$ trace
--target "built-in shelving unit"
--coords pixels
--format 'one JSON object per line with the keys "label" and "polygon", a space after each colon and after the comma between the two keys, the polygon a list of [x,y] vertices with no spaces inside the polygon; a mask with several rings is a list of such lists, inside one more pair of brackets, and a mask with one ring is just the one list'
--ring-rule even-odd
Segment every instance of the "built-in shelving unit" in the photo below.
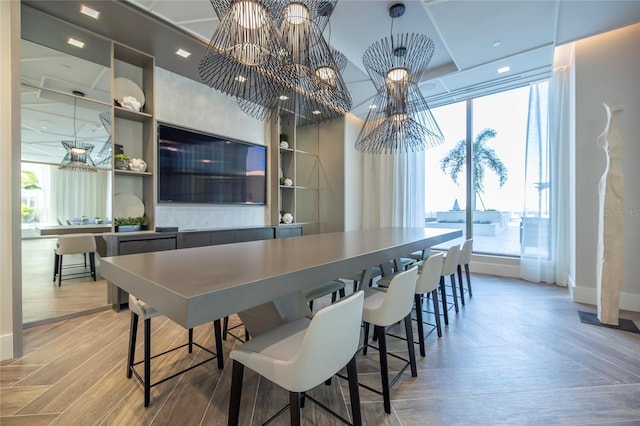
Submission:
{"label": "built-in shelving unit", "polygon": [[141,111],[137,111],[119,106],[114,105],[113,110],[114,122],[112,128],[112,139],[114,146],[119,145],[130,158],[143,159],[147,164],[147,172],[140,172],[126,170],[114,169],[113,192],[114,197],[119,194],[132,194],[141,199],[145,207],[144,215],[147,220],[149,229],[154,229],[155,183],[153,173],[155,161],[156,127],[154,112],[154,73],[155,61],[153,57],[120,44],[113,42],[112,73],[113,81],[117,78],[126,78],[132,81],[142,89],[146,100]]}
{"label": "built-in shelving unit", "polygon": [[[273,150],[278,153],[277,165],[279,178],[291,179],[293,184],[289,186],[281,183],[277,186],[277,210],[273,215],[276,224],[281,214],[292,213],[295,224],[302,224],[305,235],[318,233],[319,227],[318,191],[319,187],[318,124],[310,124],[300,125],[299,119],[294,113],[284,112],[280,115],[277,130],[277,140]],[[280,134],[286,134],[288,138],[287,142],[289,146],[285,148],[280,145]]]}

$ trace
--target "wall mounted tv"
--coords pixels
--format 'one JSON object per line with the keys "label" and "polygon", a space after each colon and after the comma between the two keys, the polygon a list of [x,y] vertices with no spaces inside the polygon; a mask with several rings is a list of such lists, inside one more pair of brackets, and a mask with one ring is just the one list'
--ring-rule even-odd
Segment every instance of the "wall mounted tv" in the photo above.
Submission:
{"label": "wall mounted tv", "polygon": [[266,204],[266,147],[249,143],[164,124],[158,124],[158,176],[158,203],[217,204],[235,204],[262,205]]}

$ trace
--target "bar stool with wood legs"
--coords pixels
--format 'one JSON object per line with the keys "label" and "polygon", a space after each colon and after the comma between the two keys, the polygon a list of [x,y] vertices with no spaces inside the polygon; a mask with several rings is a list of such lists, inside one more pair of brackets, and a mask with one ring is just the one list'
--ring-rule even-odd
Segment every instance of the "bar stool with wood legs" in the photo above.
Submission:
{"label": "bar stool with wood legs", "polygon": [[[471,299],[472,295],[472,291],[470,279],[469,264],[471,260],[471,256],[473,248],[473,239],[467,239],[463,244],[459,254],[458,264],[457,267],[457,271],[459,286],[461,301],[464,306],[465,302],[464,295],[466,291]],[[467,285],[467,289],[465,290],[463,285],[462,270],[463,265],[465,270]]]}
{"label": "bar stool with wood legs", "polygon": [[[129,296],[129,308],[131,312],[131,317],[129,347],[127,369],[127,378],[131,378],[133,374],[143,386],[144,392],[144,407],[148,407],[150,400],[150,389],[155,386],[164,382],[214,359],[217,358],[219,370],[224,367],[223,360],[223,354],[220,324],[220,320],[214,320],[214,329],[217,354],[193,341],[193,329],[188,329],[188,343],[183,344],[151,357],[151,318],[161,315],[160,313],[131,294]],[[189,353],[192,353],[194,345],[207,352],[213,356],[176,373],[152,383],[151,378],[151,360],[179,349],[188,346]],[[144,320],[144,357],[142,361],[135,362],[135,352],[138,322],[139,317]],[[134,368],[138,365],[142,362],[144,371],[142,377]]]}
{"label": "bar stool with wood legs", "polygon": [[[232,377],[228,425],[239,425],[239,420],[243,375],[245,366],[267,379],[289,391],[290,425],[300,425],[300,410],[307,398],[344,423],[356,425],[362,425],[358,384],[356,360],[363,309],[363,292],[360,291],[320,310],[310,319],[305,317],[283,324],[252,339],[233,350],[229,356],[233,361]],[[330,410],[306,392],[325,382],[346,365],[348,374],[350,399],[352,411],[352,423]],[[284,407],[264,424],[268,424],[288,408]]]}
{"label": "bar stool with wood legs", "polygon": [[[417,266],[406,271],[400,272],[394,275],[386,291],[382,291],[374,289],[365,288],[365,298],[363,312],[363,320],[365,324],[363,354],[366,354],[367,347],[373,347],[368,344],[368,335],[370,323],[374,325],[374,334],[377,338],[381,373],[382,391],[373,388],[363,384],[359,384],[372,392],[383,395],[384,409],[386,413],[391,413],[390,389],[400,377],[406,368],[410,365],[412,378],[417,376],[417,370],[413,337],[411,313],[413,305],[417,279]],[[409,360],[402,358],[395,354],[387,352],[386,333],[386,328],[404,319]],[[387,356],[392,356],[406,362],[404,366],[390,382],[388,369]]]}
{"label": "bar stool with wood legs", "polygon": [[449,248],[446,255],[442,266],[442,270],[440,280],[440,286],[442,301],[444,321],[447,326],[449,323],[448,313],[449,307],[447,300],[445,277],[449,275],[451,282],[453,304],[452,304],[455,308],[455,313],[459,312],[458,298],[455,280],[455,275],[457,268],[460,248],[457,244]]}

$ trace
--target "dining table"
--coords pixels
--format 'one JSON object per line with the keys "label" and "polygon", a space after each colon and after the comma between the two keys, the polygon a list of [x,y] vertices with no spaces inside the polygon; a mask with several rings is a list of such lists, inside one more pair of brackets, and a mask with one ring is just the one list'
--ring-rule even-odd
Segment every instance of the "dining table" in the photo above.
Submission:
{"label": "dining table", "polygon": [[462,236],[462,231],[453,229],[390,227],[315,234],[285,238],[108,257],[101,258],[101,275],[115,285],[142,300],[170,319],[186,328],[191,328],[236,313],[242,313],[241,317],[248,331],[255,336],[285,320],[305,315],[302,291],[331,280],[352,275],[356,271],[367,272],[369,268],[454,239]]}

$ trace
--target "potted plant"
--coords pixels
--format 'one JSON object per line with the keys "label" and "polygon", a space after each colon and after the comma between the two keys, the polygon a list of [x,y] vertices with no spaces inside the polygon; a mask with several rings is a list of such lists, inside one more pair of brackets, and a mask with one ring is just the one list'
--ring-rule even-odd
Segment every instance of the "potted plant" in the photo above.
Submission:
{"label": "potted plant", "polygon": [[129,162],[130,158],[128,155],[124,154],[116,154],[114,157],[114,167],[117,169],[127,170],[129,167]]}
{"label": "potted plant", "polygon": [[147,220],[143,217],[128,217],[124,218],[115,218],[114,223],[116,228],[116,232],[123,232],[138,231],[142,229],[142,227],[147,225]]}

